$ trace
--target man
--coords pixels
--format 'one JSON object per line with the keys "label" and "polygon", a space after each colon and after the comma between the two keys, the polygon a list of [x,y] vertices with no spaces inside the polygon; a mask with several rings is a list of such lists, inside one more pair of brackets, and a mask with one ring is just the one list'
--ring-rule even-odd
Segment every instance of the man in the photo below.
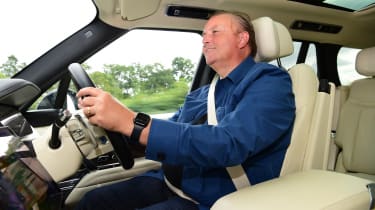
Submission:
{"label": "man", "polygon": [[[139,142],[146,146],[146,158],[162,162],[164,170],[154,171],[117,184],[100,188],[86,194],[79,207],[83,209],[209,209],[217,199],[228,193],[235,191],[236,187],[225,167],[238,165],[244,172],[244,178],[253,185],[279,176],[284,156],[290,141],[295,112],[294,97],[292,92],[291,81],[287,72],[266,63],[255,63],[253,59],[256,53],[255,35],[252,26],[243,14],[228,12],[221,12],[212,16],[205,25],[203,33],[203,53],[207,63],[220,77],[217,83],[212,85],[213,92],[214,114],[217,119],[217,125],[205,121],[208,105],[209,86],[205,86],[190,93],[181,109],[168,121],[156,119],[151,119],[140,133]],[[86,88],[79,91],[78,97],[87,96],[78,103],[89,118],[90,122],[112,131],[116,131],[128,136],[134,137],[134,119],[137,114],[120,104],[107,93],[99,89]]]}

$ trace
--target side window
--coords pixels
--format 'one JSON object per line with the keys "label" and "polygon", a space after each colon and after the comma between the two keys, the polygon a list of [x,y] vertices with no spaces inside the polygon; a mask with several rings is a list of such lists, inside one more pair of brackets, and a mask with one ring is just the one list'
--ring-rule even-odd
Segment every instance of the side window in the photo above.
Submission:
{"label": "side window", "polygon": [[307,53],[305,62],[306,64],[311,66],[314,70],[317,75],[317,62],[316,49],[315,44],[310,43],[309,46],[308,51]]}
{"label": "side window", "polygon": [[337,58],[337,63],[338,73],[341,84],[342,85],[350,85],[352,81],[362,78],[364,78],[365,77],[359,74],[358,74],[355,68],[355,60],[357,55],[360,50],[361,49],[342,47],[339,52]]}
{"label": "side window", "polygon": [[[282,58],[281,57],[281,62],[284,68],[288,69],[290,68],[297,63],[297,59],[301,48],[302,42],[298,41],[293,41],[294,51],[292,55]],[[305,61],[306,64],[311,66],[314,70],[316,74],[317,72],[317,67],[316,50],[315,45],[312,43],[310,43],[308,49]],[[277,65],[277,62],[275,61],[271,61],[272,64]]]}
{"label": "side window", "polygon": [[[45,92],[30,106],[29,110],[34,110],[51,109],[55,108],[56,99],[60,80],[53,85]],[[78,106],[78,101],[76,97],[76,89],[72,82],[67,92],[65,103],[63,105],[63,109],[67,109],[72,112],[79,109]]]}
{"label": "side window", "polygon": [[97,86],[109,92],[113,95],[128,107],[135,111],[142,111],[150,114],[154,117],[167,118],[176,111],[183,104],[185,97],[188,92],[198,64],[202,54],[202,39],[200,34],[189,32],[137,29],[129,32],[93,56],[84,63],[91,78]]}

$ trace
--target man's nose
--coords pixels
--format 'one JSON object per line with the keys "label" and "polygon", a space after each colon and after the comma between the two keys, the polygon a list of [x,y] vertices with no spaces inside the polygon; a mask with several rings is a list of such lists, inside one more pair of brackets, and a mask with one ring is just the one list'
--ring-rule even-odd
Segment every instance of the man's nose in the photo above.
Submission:
{"label": "man's nose", "polygon": [[207,34],[204,34],[203,37],[202,41],[203,45],[204,43],[208,43],[211,42],[211,36]]}

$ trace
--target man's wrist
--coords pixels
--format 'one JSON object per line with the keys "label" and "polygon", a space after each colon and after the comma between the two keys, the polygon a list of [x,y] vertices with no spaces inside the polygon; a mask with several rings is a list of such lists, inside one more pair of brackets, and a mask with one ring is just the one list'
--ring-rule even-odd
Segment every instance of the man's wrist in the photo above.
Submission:
{"label": "man's wrist", "polygon": [[134,127],[133,128],[132,132],[130,136],[130,140],[133,142],[139,142],[141,135],[142,132],[144,128],[146,128],[148,124],[149,124],[151,119],[150,116],[144,113],[139,112],[133,120]]}

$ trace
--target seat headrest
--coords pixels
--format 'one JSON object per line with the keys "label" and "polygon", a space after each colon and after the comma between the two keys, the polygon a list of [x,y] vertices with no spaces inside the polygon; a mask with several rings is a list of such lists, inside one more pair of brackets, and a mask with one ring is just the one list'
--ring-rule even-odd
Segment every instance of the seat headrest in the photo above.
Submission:
{"label": "seat headrest", "polygon": [[280,23],[274,21],[268,17],[261,17],[252,21],[254,28],[256,38],[257,48],[257,54],[255,58],[256,61],[262,61],[266,62],[271,61],[275,59],[287,56],[292,54],[294,49],[293,45],[293,41],[290,34],[288,30],[285,26]]}
{"label": "seat headrest", "polygon": [[375,47],[371,47],[371,48],[362,49],[357,55],[356,60],[356,69],[359,74],[366,76],[375,76]]}

